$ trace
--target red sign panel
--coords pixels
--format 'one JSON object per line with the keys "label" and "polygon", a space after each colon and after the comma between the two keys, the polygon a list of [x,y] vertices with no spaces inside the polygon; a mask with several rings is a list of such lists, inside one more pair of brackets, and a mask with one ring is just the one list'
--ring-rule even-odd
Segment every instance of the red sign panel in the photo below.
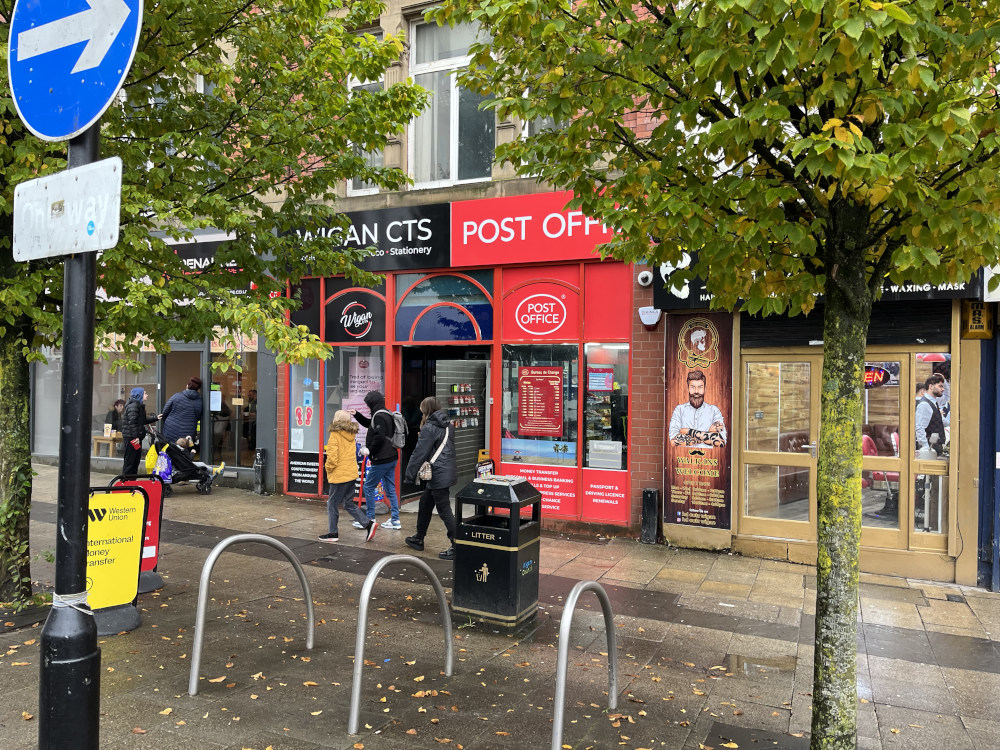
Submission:
{"label": "red sign panel", "polygon": [[564,208],[572,197],[572,192],[555,192],[452,203],[452,266],[495,264],[531,263],[589,259],[595,257],[594,248],[612,239],[615,235],[599,221],[585,216],[579,211]]}
{"label": "red sign panel", "polygon": [[503,335],[506,340],[573,339],[578,338],[579,324],[579,296],[577,292],[559,283],[542,282],[534,284],[528,284],[515,290],[503,299]]}
{"label": "red sign panel", "polygon": [[501,463],[501,474],[507,476],[523,476],[542,496],[542,517],[555,516],[576,519],[578,516],[578,503],[576,489],[577,468],[573,467],[511,463]]}
{"label": "red sign panel", "polygon": [[563,433],[563,405],[562,401],[563,383],[563,369],[559,367],[520,367],[518,377],[518,435],[523,436],[545,436],[560,437]]}
{"label": "red sign panel", "polygon": [[629,523],[630,505],[628,479],[628,472],[623,471],[584,469],[582,488],[582,520],[625,524]]}
{"label": "red sign panel", "polygon": [[112,481],[110,486],[114,488],[125,487],[134,487],[142,489],[148,497],[148,504],[143,544],[142,548],[140,570],[143,572],[155,570],[158,564],[159,541],[163,502],[163,491],[164,485],[160,477],[148,476],[142,476],[127,480],[119,477]]}

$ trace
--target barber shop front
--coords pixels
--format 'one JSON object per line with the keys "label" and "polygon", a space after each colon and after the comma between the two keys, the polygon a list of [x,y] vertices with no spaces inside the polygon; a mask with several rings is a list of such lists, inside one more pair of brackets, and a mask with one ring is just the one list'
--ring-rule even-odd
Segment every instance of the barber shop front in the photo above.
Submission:
{"label": "barber shop front", "polygon": [[[331,359],[288,366],[283,374],[287,412],[279,415],[279,440],[286,492],[305,497],[324,497],[323,448],[329,423],[337,409],[366,411],[363,398],[370,389],[384,392],[389,409],[398,408],[409,423],[409,438],[400,458],[400,481],[417,438],[420,400],[435,395],[450,416],[455,432],[460,476],[456,490],[476,476],[477,467],[490,460],[498,474],[526,476],[543,494],[543,517],[569,523],[628,525],[632,517],[629,459],[630,348],[633,310],[631,265],[595,258],[594,248],[612,236],[601,224],[565,207],[567,192],[351,212],[350,241],[378,248],[365,267],[385,274],[384,283],[375,289],[357,287],[345,278],[307,278],[294,290],[304,302],[290,322],[304,325],[334,347]],[[403,499],[420,491],[415,485],[399,484]],[[324,227],[305,227],[300,233],[324,233]]]}
{"label": "barber shop front", "polygon": [[[695,369],[707,374],[704,402],[718,405],[726,432],[704,432],[710,439],[693,448],[672,424],[665,438],[665,535],[673,542],[698,546],[729,547],[747,554],[809,563],[816,561],[816,484],[823,340],[821,309],[807,317],[761,319],[745,314],[698,312],[707,305],[703,288],[693,284],[689,290],[663,289],[654,304],[666,312],[667,414],[689,399],[698,399],[699,382],[691,393],[688,378]],[[963,330],[962,305],[981,297],[981,280],[972,283],[931,288],[888,287],[873,311],[868,340],[863,413],[862,540],[862,571],[976,584],[979,443],[980,343]],[[693,495],[692,488],[715,481],[716,494]],[[693,479],[685,469],[720,469],[721,475],[702,472]]]}

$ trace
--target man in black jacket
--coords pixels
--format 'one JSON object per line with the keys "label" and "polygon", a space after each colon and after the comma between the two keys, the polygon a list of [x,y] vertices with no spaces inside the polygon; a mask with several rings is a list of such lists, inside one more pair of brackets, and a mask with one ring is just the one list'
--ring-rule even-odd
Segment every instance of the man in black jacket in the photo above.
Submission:
{"label": "man in black jacket", "polygon": [[351,414],[367,431],[363,453],[368,456],[369,466],[364,479],[364,491],[368,521],[375,521],[375,495],[377,487],[380,481],[390,504],[391,514],[390,519],[381,524],[382,528],[400,530],[402,525],[399,519],[399,500],[395,479],[395,472],[399,457],[399,451],[393,446],[391,441],[395,431],[393,415],[386,409],[384,395],[377,391],[369,391],[363,400],[370,410],[371,417],[367,417],[356,410],[351,410]]}
{"label": "man in black jacket", "polygon": [[144,403],[148,395],[142,387],[134,387],[130,393],[130,398],[125,407],[122,417],[122,432],[124,440],[123,476],[133,476],[137,474],[142,456],[142,442],[147,432],[147,425],[157,421],[157,415],[147,417]]}
{"label": "man in black jacket", "polygon": [[162,411],[163,422],[163,438],[169,442],[174,443],[178,439],[184,437],[197,438],[197,426],[202,417],[203,407],[203,401],[200,392],[202,385],[201,379],[197,377],[191,377],[184,390],[175,394],[168,399]]}

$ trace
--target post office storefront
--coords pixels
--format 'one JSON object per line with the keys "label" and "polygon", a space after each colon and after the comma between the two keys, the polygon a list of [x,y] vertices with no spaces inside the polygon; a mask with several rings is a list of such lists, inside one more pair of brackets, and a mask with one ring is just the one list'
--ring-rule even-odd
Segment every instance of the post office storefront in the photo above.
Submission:
{"label": "post office storefront", "polygon": [[[717,402],[726,426],[726,439],[690,446],[675,424],[667,429],[664,470],[666,536],[675,543],[735,549],[751,555],[815,563],[817,530],[816,491],[823,339],[821,309],[808,317],[762,319],[743,314],[698,312],[705,291],[697,285],[686,298],[664,289],[655,302],[667,312],[666,362],[667,416],[690,398],[688,377],[695,368],[708,373],[704,404]],[[980,298],[981,280],[969,284],[916,289],[890,288],[874,307],[868,339],[863,407],[862,542],[862,571],[976,584],[979,446],[980,342],[962,337],[962,300]],[[945,382],[924,396],[918,387],[937,374]],[[704,342],[719,349],[711,364],[705,364]],[[940,413],[940,421],[927,426],[927,416]]]}
{"label": "post office storefront", "polygon": [[[628,438],[632,304],[632,266],[598,259],[593,250],[612,236],[602,225],[564,207],[568,193],[546,193],[350,213],[349,243],[378,248],[364,267],[385,274],[385,283],[374,289],[356,287],[344,278],[307,278],[295,290],[304,302],[290,321],[308,328],[334,347],[331,359],[288,366],[284,374],[287,411],[278,421],[286,492],[305,497],[323,497],[322,452],[327,430],[336,409],[367,410],[362,400],[370,389],[384,392],[389,409],[398,407],[409,424],[409,438],[401,456],[399,481],[418,437],[420,400],[435,395],[452,419],[460,468],[456,490],[475,477],[481,451],[487,452],[498,473],[524,475],[543,493],[543,517],[565,522],[628,525],[631,515]],[[416,486],[399,485],[403,499],[420,491]],[[314,226],[301,232],[325,233]]]}

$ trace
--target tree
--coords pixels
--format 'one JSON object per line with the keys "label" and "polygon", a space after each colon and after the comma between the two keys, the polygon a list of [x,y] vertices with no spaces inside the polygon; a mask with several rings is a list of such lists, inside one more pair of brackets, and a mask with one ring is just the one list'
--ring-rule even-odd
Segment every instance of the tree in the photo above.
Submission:
{"label": "tree", "polygon": [[537,136],[497,149],[520,172],[575,191],[574,205],[623,232],[605,251],[620,259],[680,262],[685,249],[697,250],[695,263],[672,278],[678,284],[696,275],[705,279],[716,306],[765,314],[808,314],[823,293],[824,353],[818,476],[818,561],[812,747],[854,748],[856,740],[856,628],[861,501],[861,412],[866,338],[872,307],[885,281],[956,282],[997,257],[1000,199],[996,63],[1000,2],[935,0],[834,2],[830,0],[691,0],[621,4],[605,0],[451,0],[433,14],[441,22],[476,21],[492,36],[476,47],[464,83],[488,95],[499,115],[541,125]]}
{"label": "tree", "polygon": [[[333,209],[336,188],[354,176],[397,190],[408,179],[399,170],[368,166],[363,152],[380,149],[422,108],[426,94],[409,82],[374,92],[349,90],[350,81],[379,80],[403,49],[402,37],[355,33],[376,26],[383,6],[376,0],[253,0],[218,0],[206,4],[166,0],[146,6],[140,43],[121,97],[103,116],[102,156],[119,155],[124,163],[121,241],[98,258],[97,349],[115,352],[117,365],[136,366],[133,356],[145,342],[165,353],[171,340],[196,341],[216,337],[233,352],[239,334],[262,335],[283,361],[326,356],[328,348],[306,330],[285,324],[290,301],[278,295],[305,275],[346,273],[362,281],[374,279],[356,268],[363,251],[335,251],[330,242],[300,240],[291,230],[298,226],[343,224]],[[61,344],[62,258],[15,263],[11,247],[14,185],[65,167],[65,144],[44,144],[28,133],[16,115],[3,67],[0,99],[2,195],[0,202],[0,425],[0,601],[23,601],[31,594],[27,532],[31,493],[29,361],[40,358],[40,347]],[[191,274],[163,237],[186,238],[194,230],[208,227],[231,233],[235,239],[220,248],[211,268]],[[5,58],[13,2],[0,0]]]}

